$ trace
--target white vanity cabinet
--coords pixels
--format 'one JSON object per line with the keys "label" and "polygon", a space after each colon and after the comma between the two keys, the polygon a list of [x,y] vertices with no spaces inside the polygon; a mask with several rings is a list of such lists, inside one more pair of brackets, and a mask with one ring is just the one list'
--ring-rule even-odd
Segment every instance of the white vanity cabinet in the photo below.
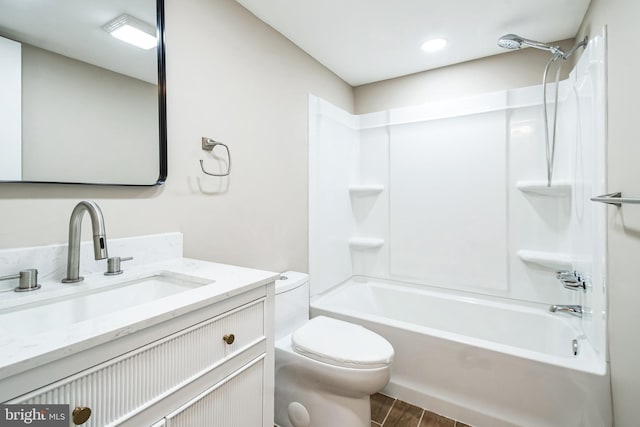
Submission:
{"label": "white vanity cabinet", "polygon": [[[91,409],[91,417],[82,425],[94,427],[116,426],[189,427],[234,427],[273,426],[273,285],[272,283],[179,316],[68,358],[60,359],[42,367],[39,373],[64,373],[76,366],[76,372],[49,383],[39,384],[38,388],[12,399],[7,403],[52,404],[70,404],[71,409],[86,407]],[[27,383],[44,376],[37,373],[24,373]]]}

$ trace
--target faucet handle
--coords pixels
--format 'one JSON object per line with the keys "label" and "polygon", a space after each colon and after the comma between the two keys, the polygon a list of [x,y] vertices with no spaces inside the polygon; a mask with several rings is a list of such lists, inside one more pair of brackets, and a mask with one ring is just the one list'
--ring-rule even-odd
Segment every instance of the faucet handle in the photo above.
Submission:
{"label": "faucet handle", "polygon": [[36,290],[42,286],[37,283],[38,269],[28,269],[16,274],[0,277],[0,281],[5,280],[19,279],[19,285],[13,291],[20,292],[24,292]]}
{"label": "faucet handle", "polygon": [[580,279],[580,274],[575,271],[561,270],[563,271],[557,271],[556,274],[556,278],[560,280],[571,280]]}
{"label": "faucet handle", "polygon": [[581,289],[586,292],[587,285],[581,274],[576,271],[558,271],[556,274],[556,278],[561,282],[566,289],[576,290]]}
{"label": "faucet handle", "polygon": [[125,261],[129,261],[133,259],[133,257],[111,257],[107,259],[107,271],[103,274],[109,276],[114,275],[118,275],[123,273],[120,263]]}

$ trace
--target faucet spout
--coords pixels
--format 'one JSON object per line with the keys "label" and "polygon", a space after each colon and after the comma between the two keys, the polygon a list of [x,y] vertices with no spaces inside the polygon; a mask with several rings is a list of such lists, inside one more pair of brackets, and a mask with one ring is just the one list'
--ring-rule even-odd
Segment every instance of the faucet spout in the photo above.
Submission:
{"label": "faucet spout", "polygon": [[582,306],[578,305],[551,305],[549,309],[550,312],[564,312],[574,316],[582,318],[583,312]]}
{"label": "faucet spout", "polygon": [[93,235],[94,258],[98,260],[107,258],[108,256],[104,219],[101,211],[98,205],[92,201],[80,201],[72,211],[69,226],[69,238],[68,251],[67,274],[66,278],[62,279],[62,283],[75,283],[85,279],[79,275],[80,253],[81,225],[84,213],[88,212],[91,220]]}

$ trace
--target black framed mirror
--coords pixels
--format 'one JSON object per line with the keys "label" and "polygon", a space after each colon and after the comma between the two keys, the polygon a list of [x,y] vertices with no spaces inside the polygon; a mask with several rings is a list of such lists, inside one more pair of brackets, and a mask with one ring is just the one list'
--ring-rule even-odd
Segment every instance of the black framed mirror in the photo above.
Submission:
{"label": "black framed mirror", "polygon": [[[0,0],[0,144],[0,182],[56,183],[147,186],[162,184],[167,175],[166,94],[164,28],[164,0],[158,0],[29,0]],[[123,41],[127,33],[142,37],[142,41]]]}

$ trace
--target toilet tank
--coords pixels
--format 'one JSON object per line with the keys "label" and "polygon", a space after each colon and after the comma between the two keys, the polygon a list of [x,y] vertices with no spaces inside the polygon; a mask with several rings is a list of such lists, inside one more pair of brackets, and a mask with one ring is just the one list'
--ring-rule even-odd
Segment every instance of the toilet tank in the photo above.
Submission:
{"label": "toilet tank", "polygon": [[304,324],[309,318],[309,279],[307,274],[303,273],[289,271],[281,274],[281,278],[275,282],[275,338],[278,339],[291,333]]}

